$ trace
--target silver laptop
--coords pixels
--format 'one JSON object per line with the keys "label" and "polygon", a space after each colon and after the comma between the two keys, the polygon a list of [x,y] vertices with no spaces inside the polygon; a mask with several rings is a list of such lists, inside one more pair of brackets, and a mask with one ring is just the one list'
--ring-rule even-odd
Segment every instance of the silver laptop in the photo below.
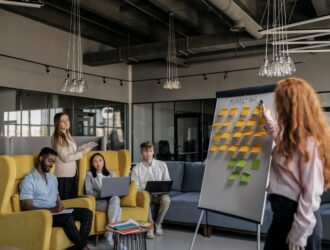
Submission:
{"label": "silver laptop", "polygon": [[124,196],[128,194],[128,192],[130,181],[130,177],[113,177],[111,178],[103,178],[102,181],[101,198],[105,198],[115,196]]}

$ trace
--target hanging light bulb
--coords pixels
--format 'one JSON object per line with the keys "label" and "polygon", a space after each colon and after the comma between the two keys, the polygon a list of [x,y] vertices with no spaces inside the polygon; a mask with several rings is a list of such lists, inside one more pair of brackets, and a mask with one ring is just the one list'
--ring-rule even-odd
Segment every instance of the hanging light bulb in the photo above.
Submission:
{"label": "hanging light bulb", "polygon": [[181,87],[178,76],[176,60],[176,46],[175,33],[174,24],[173,13],[170,13],[169,18],[169,28],[168,41],[167,62],[167,78],[163,86],[166,89],[180,89]]}
{"label": "hanging light bulb", "polygon": [[69,66],[71,63],[72,71],[72,75],[68,74],[61,89],[61,91],[73,93],[82,93],[87,90],[87,84],[85,79],[84,79],[82,67],[82,60],[81,39],[81,35],[80,12],[80,0],[72,0],[71,16],[70,27],[70,34],[68,48],[67,63],[66,70],[69,71]]}

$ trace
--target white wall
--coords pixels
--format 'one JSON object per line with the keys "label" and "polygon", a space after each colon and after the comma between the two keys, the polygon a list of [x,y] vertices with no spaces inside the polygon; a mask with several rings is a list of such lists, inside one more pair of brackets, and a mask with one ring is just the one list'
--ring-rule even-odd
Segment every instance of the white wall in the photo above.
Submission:
{"label": "white wall", "polygon": [[[13,13],[0,9],[0,30],[1,34],[0,45],[0,54],[3,54],[26,59],[65,68],[66,64],[69,33],[63,31],[40,23]],[[52,93],[57,93],[64,94],[60,90],[66,75],[65,71],[59,70],[51,69],[51,74],[46,74],[45,67],[11,59],[0,56],[0,86],[23,89],[33,90]],[[87,92],[78,96],[80,96],[128,103],[128,89],[126,81],[123,87],[117,81],[109,80],[104,85],[101,78],[86,76],[87,83],[89,88]],[[117,64],[108,66],[92,67],[84,66],[84,72],[114,77],[122,79],[128,79],[129,67],[125,64]],[[83,52],[92,52],[111,47],[83,38],[82,45]]]}
{"label": "white wall", "polygon": [[[179,79],[183,87],[179,90],[169,90],[163,89],[162,84],[158,85],[156,80],[152,81],[137,82],[133,84],[133,103],[178,100],[200,99],[209,98],[214,98],[217,91],[246,87],[259,86],[266,84],[271,84],[276,82],[277,78],[258,77],[258,69],[244,71],[236,72],[229,72],[226,80],[224,74],[208,75],[205,81],[202,76],[188,77]],[[295,62],[304,61],[303,63],[296,65],[297,71],[294,75],[304,78],[312,84],[317,91],[330,91],[330,86],[329,82],[330,76],[329,64],[330,58],[330,54],[324,54],[311,55],[307,54],[301,54],[299,55],[293,55]],[[179,68],[179,75],[202,74],[210,72],[227,71],[239,69],[259,67],[263,60],[263,55],[240,58],[205,62],[192,64],[189,68]],[[133,66],[133,80],[144,79],[151,79],[159,77],[166,77],[166,64],[154,63],[138,64]]]}

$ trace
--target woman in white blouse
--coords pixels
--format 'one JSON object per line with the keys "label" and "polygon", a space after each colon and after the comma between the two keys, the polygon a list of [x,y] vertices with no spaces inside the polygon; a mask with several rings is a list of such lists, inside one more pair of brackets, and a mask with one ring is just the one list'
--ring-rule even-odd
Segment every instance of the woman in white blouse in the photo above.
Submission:
{"label": "woman in white blouse", "polygon": [[62,112],[58,113],[54,116],[54,124],[55,128],[54,132],[52,136],[52,147],[57,151],[58,155],[56,159],[55,166],[55,174],[58,178],[58,186],[60,198],[63,200],[77,197],[77,166],[76,161],[82,158],[84,154],[88,153],[92,149],[86,145],[83,150],[79,151],[77,150],[77,146],[70,134],[69,130],[70,128],[70,122],[69,117],[66,113]]}

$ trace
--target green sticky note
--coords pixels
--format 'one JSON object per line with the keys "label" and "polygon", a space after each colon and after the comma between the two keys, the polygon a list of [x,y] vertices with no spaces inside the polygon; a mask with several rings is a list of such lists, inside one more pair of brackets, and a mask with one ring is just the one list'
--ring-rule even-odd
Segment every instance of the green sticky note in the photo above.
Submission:
{"label": "green sticky note", "polygon": [[244,168],[247,163],[247,160],[243,159],[242,159],[238,161],[236,165],[237,167]]}
{"label": "green sticky note", "polygon": [[228,180],[232,181],[236,180],[239,175],[239,173],[240,172],[235,171],[231,172],[232,173],[228,176]]}
{"label": "green sticky note", "polygon": [[243,172],[243,173],[241,177],[240,181],[246,184],[249,182],[250,178],[250,173],[246,172]]}
{"label": "green sticky note", "polygon": [[258,171],[260,168],[260,160],[255,159],[254,161],[253,159],[252,165],[252,169]]}
{"label": "green sticky note", "polygon": [[238,161],[236,158],[231,158],[228,162],[228,166],[231,167],[235,167],[237,165]]}

